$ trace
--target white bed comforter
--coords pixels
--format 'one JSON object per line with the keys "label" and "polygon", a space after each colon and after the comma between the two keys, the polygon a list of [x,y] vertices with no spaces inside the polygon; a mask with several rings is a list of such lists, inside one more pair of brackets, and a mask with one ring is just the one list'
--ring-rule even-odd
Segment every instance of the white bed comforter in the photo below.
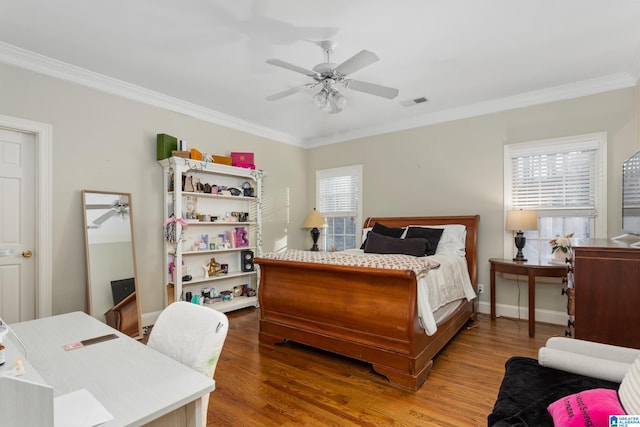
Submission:
{"label": "white bed comforter", "polygon": [[439,269],[432,270],[423,278],[418,281],[418,307],[420,320],[423,327],[428,335],[432,335],[436,332],[437,328],[433,313],[441,307],[451,302],[464,298],[470,301],[477,297],[470,280],[466,258],[454,255],[434,255],[429,257],[440,263]]}
{"label": "white bed comforter", "polygon": [[[436,332],[437,328],[434,312],[449,303],[464,298],[471,302],[476,296],[468,272],[466,258],[461,256],[440,254],[426,257],[440,264],[439,268],[429,270],[428,274],[419,278],[417,286],[418,296],[418,312],[421,325],[429,336]],[[343,251],[358,254],[364,254],[364,251],[357,249]]]}

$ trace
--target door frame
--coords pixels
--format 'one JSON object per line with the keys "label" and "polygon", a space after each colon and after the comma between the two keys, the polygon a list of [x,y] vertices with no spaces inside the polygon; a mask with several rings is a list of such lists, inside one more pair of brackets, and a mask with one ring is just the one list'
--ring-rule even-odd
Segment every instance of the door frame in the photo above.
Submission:
{"label": "door frame", "polygon": [[35,135],[35,150],[36,154],[34,163],[36,178],[35,216],[37,229],[35,234],[36,240],[35,244],[36,264],[35,276],[36,280],[36,318],[52,316],[52,150],[52,125],[8,116],[0,115],[0,127],[7,129]]}

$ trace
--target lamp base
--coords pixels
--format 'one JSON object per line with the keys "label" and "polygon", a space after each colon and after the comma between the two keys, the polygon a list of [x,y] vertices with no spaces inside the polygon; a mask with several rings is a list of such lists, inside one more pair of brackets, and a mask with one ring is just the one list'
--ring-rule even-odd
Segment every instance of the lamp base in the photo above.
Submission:
{"label": "lamp base", "polygon": [[317,244],[320,234],[320,230],[316,227],[315,227],[310,231],[312,238],[313,242],[313,246],[311,247],[310,251],[319,251],[319,248]]}
{"label": "lamp base", "polygon": [[526,243],[526,239],[523,234],[523,231],[517,231],[516,235],[514,239],[515,245],[518,250],[516,257],[513,258],[513,261],[526,262],[527,260],[524,256],[522,250],[524,247]]}
{"label": "lamp base", "polygon": [[522,252],[520,250],[515,257],[514,256],[513,261],[526,262],[527,260],[524,256]]}

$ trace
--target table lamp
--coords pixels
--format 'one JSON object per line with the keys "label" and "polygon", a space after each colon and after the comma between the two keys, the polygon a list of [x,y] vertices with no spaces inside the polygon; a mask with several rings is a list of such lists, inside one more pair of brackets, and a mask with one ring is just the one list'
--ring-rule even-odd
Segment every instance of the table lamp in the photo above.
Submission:
{"label": "table lamp", "polygon": [[320,233],[319,228],[323,228],[327,226],[323,215],[314,208],[314,210],[308,214],[304,222],[302,228],[311,228],[311,234],[313,241],[313,245],[310,251],[319,251],[317,243]]}
{"label": "table lamp", "polygon": [[506,229],[510,231],[516,231],[515,241],[515,245],[518,250],[516,257],[512,260],[524,262],[528,260],[524,256],[522,250],[526,243],[526,239],[523,233],[524,230],[537,230],[537,212],[532,210],[512,210],[507,212],[506,225]]}

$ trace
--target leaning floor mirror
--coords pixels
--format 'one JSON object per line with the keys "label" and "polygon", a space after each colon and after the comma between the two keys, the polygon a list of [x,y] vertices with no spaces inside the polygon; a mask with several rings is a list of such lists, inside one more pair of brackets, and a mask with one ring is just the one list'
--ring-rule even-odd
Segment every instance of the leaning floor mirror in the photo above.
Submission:
{"label": "leaning floor mirror", "polygon": [[87,278],[87,306],[89,314],[116,329],[135,338],[142,338],[141,314],[137,288],[136,262],[133,229],[133,216],[130,193],[123,193],[83,190],[82,194]]}

